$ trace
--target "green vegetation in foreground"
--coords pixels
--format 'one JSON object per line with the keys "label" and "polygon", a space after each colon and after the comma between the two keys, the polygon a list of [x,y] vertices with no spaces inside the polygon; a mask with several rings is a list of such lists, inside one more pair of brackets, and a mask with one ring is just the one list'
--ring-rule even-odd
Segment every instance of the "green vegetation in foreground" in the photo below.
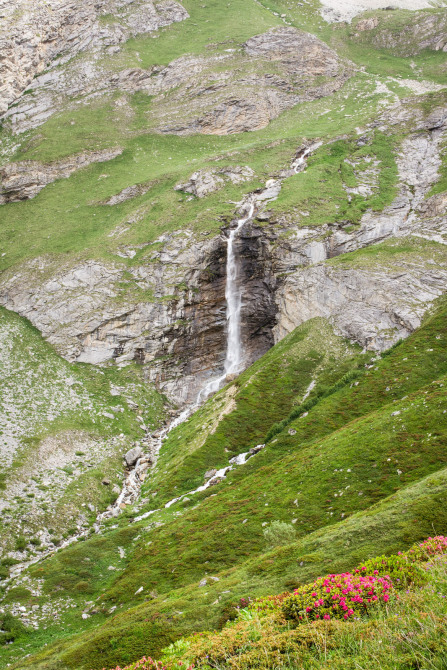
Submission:
{"label": "green vegetation in foreground", "polygon": [[[78,597],[74,587],[82,578],[92,594],[88,598],[99,613],[81,624],[75,609],[65,616],[64,640],[52,624],[36,636],[26,636],[27,652],[39,652],[16,667],[46,670],[54,667],[91,670],[118,663],[126,664],[146,654],[156,655],[172,641],[193,632],[217,627],[227,607],[242,597],[280,592],[326,572],[341,572],[353,565],[380,553],[393,553],[430,534],[443,532],[447,525],[445,496],[447,492],[446,301],[440,301],[437,311],[422,324],[424,326],[382,358],[369,360],[369,367],[357,368],[361,374],[329,396],[320,398],[305,418],[295,419],[276,435],[261,453],[233,471],[222,483],[130,526],[135,534],[123,568],[103,586],[87,560],[93,539],[71,547],[31,568],[31,579],[42,579],[45,594],[58,587],[58,576],[69,574],[59,593],[66,599]],[[296,542],[269,550],[264,537],[264,525],[277,520],[292,525],[296,532]],[[118,555],[119,534],[129,522],[129,515],[113,521],[104,536],[110,544],[110,556]],[[279,350],[285,358],[297,356],[297,343],[292,336]],[[264,413],[268,398],[252,403],[252,417]],[[13,659],[24,638],[2,651],[3,658]],[[180,429],[203,424],[205,407]],[[275,348],[265,358],[266,369],[275,370]],[[231,396],[231,385],[206,404],[210,407],[218,398]],[[41,642],[59,639],[57,643],[44,649]],[[188,472],[188,455],[178,466]],[[245,450],[243,433],[239,433],[240,451]],[[262,374],[262,359],[256,364],[258,376]],[[207,579],[206,587],[198,587],[200,580]],[[70,630],[79,634],[65,638]],[[166,458],[172,448],[166,443]],[[318,383],[313,391],[318,396]]]}
{"label": "green vegetation in foreground", "polygon": [[[118,663],[124,665],[144,655],[159,657],[162,649],[175,640],[197,631],[215,629],[225,608],[233,607],[243,597],[255,597],[296,587],[328,572],[342,572],[367,559],[382,553],[394,553],[429,535],[434,519],[437,527],[447,527],[445,496],[447,492],[447,470],[442,470],[378,503],[365,512],[358,513],[345,521],[311,534],[293,544],[278,548],[219,574],[220,581],[208,584],[206,588],[198,588],[197,583],[150,600],[117,615],[109,616],[107,622],[97,628],[58,643],[11,667],[44,670],[57,667],[83,669],[111,667]],[[46,630],[46,642],[60,632],[55,628]],[[23,645],[29,640],[22,638],[19,642]]]}
{"label": "green vegetation in foreground", "polygon": [[[299,670],[324,669],[335,666],[345,669],[377,667],[387,670],[430,667],[439,670],[445,667],[447,620],[447,537],[438,536],[416,544],[408,552],[388,557],[377,557],[342,575],[331,574],[301,587],[290,596],[286,593],[250,601],[245,598],[231,614],[232,619],[221,632],[199,633],[179,640],[163,650],[160,662],[146,657],[122,670],[154,670],[161,668],[172,670],[199,668],[205,669],[231,667],[240,670],[251,668]],[[293,603],[303,601],[309,605],[295,620]],[[342,604],[344,595],[346,604],[337,606],[339,597]]]}

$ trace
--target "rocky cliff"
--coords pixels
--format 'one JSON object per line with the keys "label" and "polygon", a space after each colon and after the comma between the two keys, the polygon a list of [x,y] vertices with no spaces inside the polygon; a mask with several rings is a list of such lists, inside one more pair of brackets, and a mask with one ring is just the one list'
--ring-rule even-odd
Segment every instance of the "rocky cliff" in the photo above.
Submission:
{"label": "rocky cliff", "polygon": [[[81,3],[62,0],[51,0],[47,3],[20,1],[12,2],[3,1],[0,6],[3,29],[0,33],[0,45],[2,52],[0,100],[0,113],[4,113],[21,95],[29,84],[50,64],[52,69],[59,67],[83,51],[104,48],[112,49],[135,35],[156,30],[173,22],[185,20],[189,16],[180,4],[172,0],[167,0],[155,3],[138,0],[116,0],[86,1]],[[114,16],[113,22],[103,22],[101,17]]]}
{"label": "rocky cliff", "polygon": [[[245,226],[236,243],[241,272],[243,338],[247,365],[255,360],[273,344],[306,320],[320,315],[330,319],[338,332],[368,348],[381,351],[414,330],[428,307],[443,291],[447,279],[443,247],[447,241],[447,223],[443,208],[444,196],[426,197],[439,177],[441,153],[447,127],[447,107],[432,108],[428,115],[414,110],[410,99],[367,128],[357,144],[367,148],[376,126],[389,133],[405,127],[407,135],[396,156],[398,175],[395,199],[380,212],[366,211],[351,232],[343,221],[313,228],[298,224],[293,216],[273,215],[270,210],[286,180],[296,179],[294,170],[285,166],[282,175],[254,193],[255,221]],[[156,238],[147,264],[134,263],[129,269],[125,264],[92,261],[70,263],[61,269],[60,263],[46,257],[30,261],[17,270],[4,272],[0,295],[2,304],[29,319],[66,359],[96,364],[114,360],[119,366],[133,360],[145,365],[147,377],[179,404],[192,400],[206,379],[219,373],[225,354],[225,279],[226,229],[218,236],[198,239],[189,231],[179,231]],[[412,245],[413,253],[391,265],[379,255],[360,257],[358,261],[333,262],[338,257],[389,240],[398,248],[406,240],[419,240]],[[346,187],[346,197],[368,187],[375,189],[367,171],[362,170],[357,189]],[[47,175],[75,169],[72,162],[47,171]],[[211,184],[212,173],[204,173],[199,179]],[[149,301],[137,298],[143,292],[152,296]],[[176,187],[188,192],[193,189],[184,184]],[[197,184],[198,174],[193,174],[189,183]],[[3,173],[18,170],[13,163]],[[24,183],[22,197],[26,197],[28,186]],[[196,197],[207,193],[201,190]]]}

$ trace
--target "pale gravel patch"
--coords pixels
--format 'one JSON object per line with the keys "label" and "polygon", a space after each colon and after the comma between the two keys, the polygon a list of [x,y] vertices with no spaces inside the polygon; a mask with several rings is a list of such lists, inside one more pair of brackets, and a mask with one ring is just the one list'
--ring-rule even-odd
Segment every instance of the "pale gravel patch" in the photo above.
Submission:
{"label": "pale gravel patch", "polygon": [[350,22],[357,15],[365,11],[372,10],[382,9],[390,6],[402,9],[413,10],[418,10],[433,7],[428,0],[391,0],[363,0],[360,2],[357,0],[321,0],[322,7],[321,12],[322,17],[329,23],[345,21]]}
{"label": "pale gravel patch", "polygon": [[423,95],[427,93],[440,91],[447,88],[447,85],[437,84],[437,83],[425,80],[402,79],[398,78],[388,77],[388,81],[391,81],[398,84],[399,86],[407,88],[411,90],[411,92],[417,95]]}
{"label": "pale gravel patch", "polygon": [[29,349],[27,341],[24,345],[25,350],[22,358],[17,356],[16,344],[23,339],[23,331],[18,323],[10,323],[3,319],[0,325],[0,376],[3,382],[0,388],[0,421],[2,433],[0,437],[0,467],[10,466],[18,449],[22,446],[22,438],[38,432],[40,427],[52,422],[62,415],[71,411],[94,412],[94,407],[86,389],[68,373],[63,362],[38,359],[39,353]]}

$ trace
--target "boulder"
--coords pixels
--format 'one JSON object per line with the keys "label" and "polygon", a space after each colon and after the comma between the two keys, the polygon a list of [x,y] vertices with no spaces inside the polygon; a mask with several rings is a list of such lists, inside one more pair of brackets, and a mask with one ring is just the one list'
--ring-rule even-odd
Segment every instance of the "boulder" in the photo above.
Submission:
{"label": "boulder", "polygon": [[124,456],[124,459],[128,467],[132,467],[137,461],[139,459],[143,452],[141,447],[137,446],[128,451]]}

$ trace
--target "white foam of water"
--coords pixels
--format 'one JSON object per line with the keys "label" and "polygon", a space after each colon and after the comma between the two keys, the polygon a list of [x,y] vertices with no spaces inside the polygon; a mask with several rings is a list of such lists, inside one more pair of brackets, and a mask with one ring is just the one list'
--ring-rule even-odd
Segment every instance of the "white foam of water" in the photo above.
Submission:
{"label": "white foam of water", "polygon": [[239,465],[243,465],[249,457],[250,456],[250,452],[246,452],[236,456],[229,460],[230,464]]}
{"label": "white foam of water", "polygon": [[226,312],[227,324],[227,348],[223,374],[207,383],[199,393],[197,399],[196,406],[200,405],[208,396],[218,391],[228,375],[237,374],[240,370],[243,359],[242,352],[240,320],[242,301],[242,296],[238,281],[238,265],[234,247],[235,238],[245,223],[253,217],[255,202],[250,202],[247,214],[237,221],[237,226],[230,231],[227,243],[226,282],[225,295],[227,308]]}
{"label": "white foam of water", "polygon": [[[137,461],[134,467],[127,476],[121,491],[118,497],[110,508],[98,516],[94,525],[94,529],[98,532],[101,521],[118,515],[121,511],[121,505],[124,501],[130,495],[136,499],[138,497],[141,485],[140,475],[142,462],[140,457]],[[171,431],[186,420],[187,420],[196,407],[195,405],[186,409],[165,428],[161,432],[152,455],[153,459],[156,460],[164,440]]]}
{"label": "white foam of water", "polygon": [[302,402],[304,402],[309,396],[311,392],[314,388],[316,384],[316,380],[312,380],[307,389],[302,399]]}
{"label": "white foam of water", "polygon": [[322,145],[322,142],[318,142],[308,147],[294,162],[293,162],[291,166],[295,173],[301,172],[304,168],[306,164],[306,160],[310,153],[314,152],[317,149]]}
{"label": "white foam of water", "polygon": [[[205,484],[191,491],[173,499],[166,503],[164,507],[168,508],[185,498],[207,489],[221,480],[225,478],[227,473],[235,466],[239,466],[244,464],[253,456],[265,447],[265,444],[256,446],[256,451],[252,452],[245,452],[234,457],[229,461],[229,465],[218,470],[215,475],[208,480]],[[135,518],[135,522],[140,521],[161,510],[157,509],[145,513]]]}

